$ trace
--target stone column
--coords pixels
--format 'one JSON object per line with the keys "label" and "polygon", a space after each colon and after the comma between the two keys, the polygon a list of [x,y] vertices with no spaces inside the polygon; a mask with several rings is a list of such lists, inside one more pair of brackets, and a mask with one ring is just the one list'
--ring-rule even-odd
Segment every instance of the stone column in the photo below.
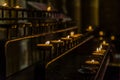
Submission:
{"label": "stone column", "polygon": [[99,0],[91,0],[90,5],[90,6],[91,11],[90,9],[91,13],[90,11],[91,18],[90,16],[91,20],[91,24],[97,26],[99,25]]}
{"label": "stone column", "polygon": [[74,0],[74,19],[77,23],[77,25],[79,29],[78,29],[80,33],[81,31],[81,0]]}

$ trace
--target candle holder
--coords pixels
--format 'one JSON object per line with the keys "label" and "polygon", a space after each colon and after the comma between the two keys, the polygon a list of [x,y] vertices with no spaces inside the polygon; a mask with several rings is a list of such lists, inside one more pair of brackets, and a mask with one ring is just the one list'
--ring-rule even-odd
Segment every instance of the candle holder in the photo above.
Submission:
{"label": "candle holder", "polygon": [[75,34],[70,36],[73,40],[73,42],[72,47],[78,44],[79,42],[80,36],[82,36],[82,34]]}
{"label": "candle holder", "polygon": [[104,54],[106,50],[104,50],[102,45],[100,45],[100,47],[96,49],[97,50],[92,53],[94,55],[104,55]]}
{"label": "candle holder", "polygon": [[69,36],[61,38],[62,41],[64,41],[64,45],[65,49],[64,48],[65,51],[71,48],[72,46],[72,38],[69,37],[71,36]]}
{"label": "candle holder", "polygon": [[53,45],[51,44],[37,44],[37,46],[40,51],[39,55],[40,61],[41,59],[43,63],[46,63],[51,60],[52,56],[53,49]]}
{"label": "candle holder", "polygon": [[90,64],[100,64],[99,61],[93,59],[85,61],[85,63]]}
{"label": "candle holder", "polygon": [[64,42],[60,40],[53,40],[52,39],[51,44],[53,44],[54,48],[54,52],[53,57],[55,56],[55,57],[62,53],[63,52],[63,48]]}
{"label": "candle holder", "polygon": [[8,31],[9,31],[8,36],[9,39],[13,39],[18,37],[18,26],[16,25],[14,25],[10,27]]}
{"label": "candle holder", "polygon": [[91,26],[87,26],[89,27],[85,30],[88,31],[93,31],[93,27]]}
{"label": "candle holder", "polygon": [[104,46],[108,46],[109,44],[105,41],[103,41],[102,44]]}

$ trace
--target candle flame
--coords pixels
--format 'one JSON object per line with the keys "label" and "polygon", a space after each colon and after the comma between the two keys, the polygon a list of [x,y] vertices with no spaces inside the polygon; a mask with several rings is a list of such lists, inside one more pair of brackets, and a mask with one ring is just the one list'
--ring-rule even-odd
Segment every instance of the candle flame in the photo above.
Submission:
{"label": "candle flame", "polygon": [[102,45],[100,45],[100,49],[102,49]]}
{"label": "candle flame", "polygon": [[70,38],[69,34],[67,37],[68,38]]}
{"label": "candle flame", "polygon": [[48,6],[47,9],[47,11],[51,11],[51,6]]}
{"label": "candle flame", "polygon": [[45,44],[50,44],[50,41],[46,41]]}
{"label": "candle flame", "polygon": [[102,32],[101,30],[99,33],[100,36],[103,36],[104,34],[103,30]]}
{"label": "candle flame", "polygon": [[90,32],[92,30],[92,26],[89,26],[88,29]]}
{"label": "candle flame", "polygon": [[111,37],[111,40],[115,40],[115,36],[113,34]]}
{"label": "candle flame", "polygon": [[57,40],[60,41],[62,40]]}
{"label": "candle flame", "polygon": [[103,41],[103,44],[106,44],[106,41]]}
{"label": "candle flame", "polygon": [[20,6],[18,5],[16,5],[15,8],[20,8]]}
{"label": "candle flame", "polygon": [[4,2],[2,6],[5,6],[9,5],[5,2],[5,4]]}
{"label": "candle flame", "polygon": [[96,51],[99,52],[99,48],[96,48]]}
{"label": "candle flame", "polygon": [[101,48],[98,48],[98,51],[101,51]]}
{"label": "candle flame", "polygon": [[92,59],[91,62],[94,63],[95,61],[96,60]]}
{"label": "candle flame", "polygon": [[70,36],[73,36],[74,34],[73,30],[71,33],[70,31]]}

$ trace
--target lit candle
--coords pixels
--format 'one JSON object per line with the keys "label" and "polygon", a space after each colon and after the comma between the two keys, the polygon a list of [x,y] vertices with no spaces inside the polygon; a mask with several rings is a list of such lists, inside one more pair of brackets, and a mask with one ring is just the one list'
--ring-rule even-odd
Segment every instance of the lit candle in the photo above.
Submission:
{"label": "lit candle", "polygon": [[93,30],[92,26],[88,26],[87,31],[93,31]]}
{"label": "lit candle", "polygon": [[41,47],[45,46],[48,47],[52,46],[51,47],[54,45],[50,44],[50,41],[47,41],[43,44],[37,44],[37,46],[41,46]]}
{"label": "lit candle", "polygon": [[95,61],[96,60],[92,59],[91,62],[94,63]]}
{"label": "lit candle", "polygon": [[66,50],[70,49],[72,46],[73,39],[68,35],[69,36],[61,38],[62,41],[64,41],[65,49]]}
{"label": "lit candle", "polygon": [[74,31],[70,32],[70,36],[74,36],[74,32],[72,32]]}
{"label": "lit candle", "polygon": [[57,56],[62,53],[64,44],[64,42],[60,40],[53,40],[52,39],[51,44],[53,44],[54,48],[54,56]]}
{"label": "lit candle", "polygon": [[96,48],[96,51],[95,51],[91,54],[96,55],[103,55],[103,53],[107,50],[103,50],[102,47],[102,46],[101,44],[99,48]]}
{"label": "lit candle", "polygon": [[99,49],[102,50],[102,45],[100,45]]}
{"label": "lit candle", "polygon": [[16,5],[15,8],[22,8],[18,5]]}
{"label": "lit candle", "polygon": [[51,11],[51,6],[48,6],[47,9],[47,11]]}
{"label": "lit candle", "polygon": [[99,52],[99,47],[98,49],[97,47],[95,52]]}
{"label": "lit candle", "polygon": [[50,44],[50,41],[46,41],[45,44]]}
{"label": "lit candle", "polygon": [[115,36],[113,35],[109,38],[111,38],[111,40],[115,40]]}
{"label": "lit candle", "polygon": [[106,43],[106,41],[104,41],[103,40],[102,45],[106,45],[106,46],[110,44]]}
{"label": "lit candle", "polygon": [[89,25],[88,30],[92,30],[92,26],[90,26]]}
{"label": "lit candle", "polygon": [[103,44],[106,44],[106,41],[103,41]]}
{"label": "lit candle", "polygon": [[104,32],[103,31],[99,31],[99,35],[102,36],[104,35]]}
{"label": "lit candle", "polygon": [[62,40],[57,40],[60,42]]}
{"label": "lit candle", "polygon": [[8,6],[8,5],[5,1],[2,6]]}
{"label": "lit candle", "polygon": [[69,34],[67,37],[68,38],[70,38]]}
{"label": "lit candle", "polygon": [[38,59],[40,59],[44,62],[42,63],[47,63],[49,61],[53,58],[53,49],[54,49],[52,44],[50,44],[50,41],[47,41],[43,44],[37,44],[37,46],[39,50],[40,54],[37,55],[41,56],[43,56]]}
{"label": "lit candle", "polygon": [[64,42],[60,40],[59,40],[52,40],[51,43],[56,43],[59,44]]}
{"label": "lit candle", "polygon": [[91,60],[85,61],[85,63],[90,64],[99,64],[99,62],[93,59]]}

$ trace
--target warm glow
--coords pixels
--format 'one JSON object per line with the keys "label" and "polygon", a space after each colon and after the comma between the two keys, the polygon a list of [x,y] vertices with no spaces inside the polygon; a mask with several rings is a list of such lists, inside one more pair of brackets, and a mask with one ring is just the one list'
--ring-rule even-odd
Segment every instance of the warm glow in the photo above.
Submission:
{"label": "warm glow", "polygon": [[15,8],[20,8],[20,6],[18,5],[16,5]]}
{"label": "warm glow", "polygon": [[62,40],[57,40],[60,41]]}
{"label": "warm glow", "polygon": [[46,41],[45,44],[50,44],[50,41]]}
{"label": "warm glow", "polygon": [[90,26],[89,25],[88,30],[92,30],[92,26]]}
{"label": "warm glow", "polygon": [[102,45],[100,45],[100,51],[102,49]]}
{"label": "warm glow", "polygon": [[70,36],[73,36],[74,34],[73,30],[71,33],[70,31]]}
{"label": "warm glow", "polygon": [[5,2],[5,4],[4,2],[2,6],[7,6],[9,5]]}
{"label": "warm glow", "polygon": [[108,46],[110,44],[105,41],[104,42],[103,40],[102,45],[104,45]]}
{"label": "warm glow", "polygon": [[99,31],[99,35],[102,36],[104,35],[104,32],[103,31]]}
{"label": "warm glow", "polygon": [[101,50],[101,48],[98,48],[99,53]]}
{"label": "warm glow", "polygon": [[103,44],[106,44],[106,41],[103,41]]}
{"label": "warm glow", "polygon": [[99,40],[103,40],[103,37],[100,37]]}
{"label": "warm glow", "polygon": [[48,6],[47,9],[47,11],[51,11],[51,6]]}
{"label": "warm glow", "polygon": [[111,40],[115,40],[115,36],[112,35],[111,38]]}
{"label": "warm glow", "polygon": [[69,34],[67,37],[68,38],[70,38]]}
{"label": "warm glow", "polygon": [[96,52],[100,52],[102,48],[100,47],[96,49]]}
{"label": "warm glow", "polygon": [[94,63],[95,61],[96,60],[92,59],[91,62]]}
{"label": "warm glow", "polygon": [[96,51],[99,52],[99,48],[96,48]]}

